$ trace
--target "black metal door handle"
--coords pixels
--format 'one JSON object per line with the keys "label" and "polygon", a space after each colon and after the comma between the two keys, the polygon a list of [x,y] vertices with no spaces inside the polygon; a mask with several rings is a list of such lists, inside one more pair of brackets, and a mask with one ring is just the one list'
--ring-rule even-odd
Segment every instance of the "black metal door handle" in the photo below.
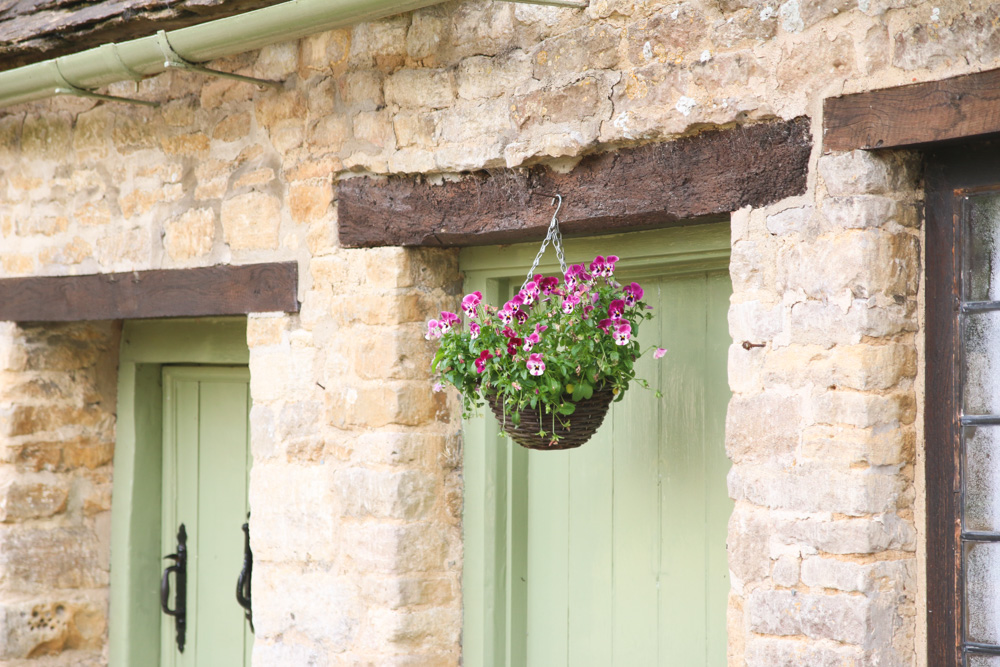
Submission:
{"label": "black metal door handle", "polygon": [[236,598],[238,603],[245,611],[245,616],[250,625],[251,632],[254,632],[252,613],[252,591],[251,587],[253,559],[249,538],[249,527],[248,522],[242,525],[242,529],[244,533],[244,556],[243,567],[237,581],[236,592]]}
{"label": "black metal door handle", "polygon": [[[175,618],[176,641],[179,652],[183,653],[185,641],[186,627],[186,592],[187,538],[185,526],[182,522],[179,528],[177,536],[177,553],[166,555],[165,559],[173,560],[174,564],[166,567],[161,578],[160,595],[161,608],[164,613]],[[170,576],[172,572],[175,576],[176,589],[174,610],[169,608],[170,586]]]}

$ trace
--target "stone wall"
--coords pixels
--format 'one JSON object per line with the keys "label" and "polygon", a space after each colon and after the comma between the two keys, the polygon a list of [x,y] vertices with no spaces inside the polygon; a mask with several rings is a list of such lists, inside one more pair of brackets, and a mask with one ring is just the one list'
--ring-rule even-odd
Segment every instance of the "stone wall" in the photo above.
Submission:
{"label": "stone wall", "polygon": [[107,628],[110,545],[111,463],[113,454],[119,326],[108,323],[71,325],[18,327],[8,323],[0,326],[0,603],[0,664],[21,664],[18,659],[39,658],[31,664],[49,664],[48,656],[60,655],[59,665],[106,665],[105,645]]}
{"label": "stone wall", "polygon": [[[734,339],[729,356],[730,383],[734,392],[727,419],[727,451],[734,463],[728,480],[736,508],[730,522],[729,546],[732,583],[729,625],[731,663],[759,667],[803,665],[911,665],[915,662],[917,528],[914,521],[918,288],[920,272],[920,199],[913,156],[856,152],[820,157],[815,193],[771,210],[741,211],[733,216],[732,301],[729,326]],[[768,343],[764,348],[743,349],[743,340]]]}
{"label": "stone wall", "polygon": [[[459,276],[453,251],[338,248],[335,183],[356,173],[426,174],[432,181],[466,169],[515,167],[540,162],[570,170],[579,154],[778,117],[810,116],[819,139],[823,97],[998,66],[996,7],[985,2],[703,0],[682,3],[594,0],[585,11],[470,0],[272,46],[212,65],[285,82],[279,91],[179,72],[110,87],[109,93],[162,101],[158,110],[64,98],[0,111],[0,276],[53,275],[289,260],[300,263],[302,313],[250,317],[253,470],[251,485],[257,614],[256,665],[455,665],[461,628],[460,450],[456,409],[427,391],[428,348],[419,323],[445,305],[455,305]],[[914,470],[920,365],[917,354],[920,259],[919,165],[908,155],[824,155],[815,150],[807,195],[733,217],[733,337],[767,347],[731,350],[733,398],[727,431],[733,472],[731,665],[913,664],[920,660]],[[0,578],[5,644],[18,652],[67,650],[50,664],[81,664],[75,649],[99,656],[105,637],[107,458],[84,456],[110,444],[114,371],[103,362],[115,345],[112,329],[87,326],[3,327],[0,419],[5,448],[0,563],[16,563],[26,548],[56,551],[45,563],[66,563],[53,538],[76,529],[85,548],[63,579],[45,569]],[[35,607],[62,619],[49,629],[12,621]],[[72,350],[88,350],[91,361],[71,369]]]}

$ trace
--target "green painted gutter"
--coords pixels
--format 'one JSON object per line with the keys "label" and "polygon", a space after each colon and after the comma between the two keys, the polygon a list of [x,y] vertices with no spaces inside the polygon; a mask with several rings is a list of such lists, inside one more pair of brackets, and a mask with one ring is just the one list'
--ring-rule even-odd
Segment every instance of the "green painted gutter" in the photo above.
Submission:
{"label": "green painted gutter", "polygon": [[[42,99],[55,95],[71,93],[74,88],[86,91],[119,81],[134,80],[163,72],[177,56],[188,62],[198,63],[260,48],[269,44],[300,38],[307,35],[393,15],[436,4],[443,0],[294,0],[286,3],[173,31],[116,44],[107,44],[93,49],[6,71],[0,73],[0,107]],[[164,49],[164,34],[170,48]]]}
{"label": "green painted gutter", "polygon": [[[187,63],[200,63],[329,30],[407,12],[439,3],[445,0],[293,0],[285,3],[210,22],[125,42],[105,45],[75,54],[0,72],[0,108],[62,94],[81,94],[104,99],[116,99],[92,94],[93,89],[123,80],[138,80]],[[586,0],[513,0],[519,2],[581,8],[587,6]]]}

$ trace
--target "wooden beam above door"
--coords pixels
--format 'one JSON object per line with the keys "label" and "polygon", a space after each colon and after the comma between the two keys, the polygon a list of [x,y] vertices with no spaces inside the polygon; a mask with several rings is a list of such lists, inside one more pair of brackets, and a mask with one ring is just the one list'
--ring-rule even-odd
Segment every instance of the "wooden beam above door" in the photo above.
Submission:
{"label": "wooden beam above door", "polygon": [[300,309],[297,297],[298,266],[295,262],[230,266],[224,265],[210,267],[74,276],[11,278],[0,280],[0,321],[68,321],[176,317],[191,317],[246,314],[253,312],[296,312]]}
{"label": "wooden beam above door", "polygon": [[824,129],[823,146],[825,151],[841,151],[909,146],[1000,132],[1000,70],[990,70],[941,80],[889,88],[829,98],[824,101]]}
{"label": "wooden beam above door", "polygon": [[401,246],[472,246],[535,240],[544,237],[554,209],[543,193],[558,193],[565,199],[559,216],[562,230],[566,235],[622,232],[666,226],[679,222],[724,215],[748,205],[758,207],[805,192],[812,140],[809,119],[802,117],[789,121],[772,122],[703,133],[667,143],[652,144],[586,156],[569,173],[557,173],[543,166],[522,170],[489,170],[473,173],[460,180],[434,184],[414,178],[354,178],[340,181],[338,195],[339,242],[346,247]]}

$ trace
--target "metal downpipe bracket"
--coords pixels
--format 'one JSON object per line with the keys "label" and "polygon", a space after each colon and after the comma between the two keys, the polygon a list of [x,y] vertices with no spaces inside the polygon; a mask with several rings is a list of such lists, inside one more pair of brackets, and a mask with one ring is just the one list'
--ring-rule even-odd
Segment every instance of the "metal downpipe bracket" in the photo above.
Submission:
{"label": "metal downpipe bracket", "polygon": [[283,82],[256,78],[212,69],[188,61],[178,54],[172,47],[165,31],[161,30],[156,33],[157,44],[164,58],[163,65],[165,69],[174,68],[199,73],[204,75],[230,79],[262,86],[277,88],[283,87]]}

